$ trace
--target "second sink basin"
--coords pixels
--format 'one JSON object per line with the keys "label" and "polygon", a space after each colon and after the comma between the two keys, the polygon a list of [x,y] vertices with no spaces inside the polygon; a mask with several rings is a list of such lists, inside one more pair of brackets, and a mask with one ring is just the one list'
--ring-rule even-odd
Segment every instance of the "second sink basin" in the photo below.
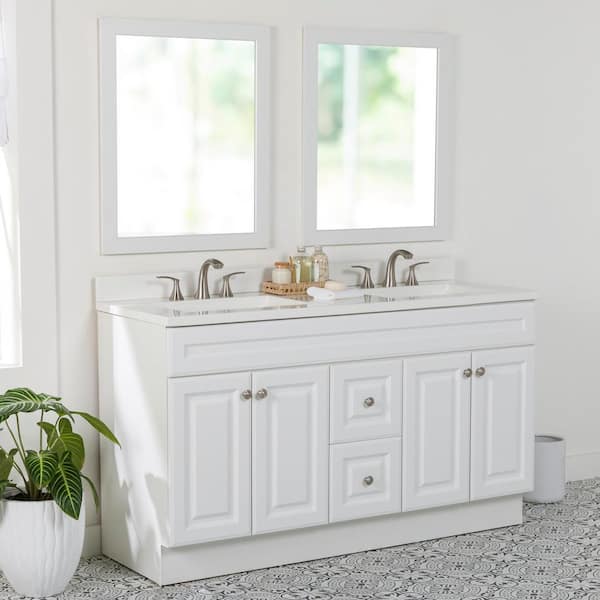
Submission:
{"label": "second sink basin", "polygon": [[453,283],[445,282],[441,283],[423,284],[415,286],[399,286],[391,288],[376,288],[364,290],[365,294],[388,298],[396,300],[402,300],[430,298],[444,296],[458,296],[468,294],[474,294],[483,293],[485,290],[476,286],[464,285]]}

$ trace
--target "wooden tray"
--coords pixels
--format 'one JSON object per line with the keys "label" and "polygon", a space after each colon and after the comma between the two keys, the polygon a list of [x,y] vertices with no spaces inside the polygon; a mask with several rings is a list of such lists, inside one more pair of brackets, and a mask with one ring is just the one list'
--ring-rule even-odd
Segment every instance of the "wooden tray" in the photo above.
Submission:
{"label": "wooden tray", "polygon": [[264,281],[262,284],[262,292],[282,296],[290,296],[294,295],[305,294],[307,289],[310,287],[323,287],[323,285],[317,282],[294,283],[284,284],[280,284],[269,281]]}

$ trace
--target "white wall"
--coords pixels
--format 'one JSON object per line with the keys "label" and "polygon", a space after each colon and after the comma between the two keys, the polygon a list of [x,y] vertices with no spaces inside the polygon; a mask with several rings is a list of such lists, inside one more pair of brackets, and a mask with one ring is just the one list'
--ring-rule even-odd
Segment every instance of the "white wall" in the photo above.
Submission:
{"label": "white wall", "polygon": [[[218,253],[228,267],[258,262],[268,264],[292,250],[299,237],[301,65],[301,25],[388,27],[419,31],[445,31],[458,36],[456,187],[455,230],[453,243],[403,245],[422,255],[457,253],[464,278],[533,287],[539,290],[538,429],[567,435],[570,453],[592,455],[572,461],[572,475],[600,474],[600,436],[596,433],[600,412],[595,385],[595,339],[600,331],[600,314],[594,312],[600,296],[600,286],[594,271],[596,222],[600,216],[599,185],[593,171],[598,161],[600,86],[600,39],[594,30],[600,18],[596,0],[531,0],[525,3],[501,0],[379,0],[375,3],[356,0],[221,0],[214,2],[184,0],[55,0],[54,12],[57,241],[60,391],[67,401],[89,411],[97,411],[93,277],[102,274],[196,269],[205,256],[198,253],[117,257],[99,256],[98,92],[97,79],[97,16],[191,18],[201,20],[274,25],[274,240],[275,250]],[[331,249],[333,259],[386,256],[389,246]],[[89,469],[97,477],[97,452],[89,452]]]}

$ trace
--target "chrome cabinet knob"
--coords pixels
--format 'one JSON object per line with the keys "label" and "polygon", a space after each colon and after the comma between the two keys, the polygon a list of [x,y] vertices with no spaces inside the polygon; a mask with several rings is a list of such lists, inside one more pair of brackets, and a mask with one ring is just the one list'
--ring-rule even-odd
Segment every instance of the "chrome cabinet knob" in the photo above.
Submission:
{"label": "chrome cabinet knob", "polygon": [[472,369],[470,368],[468,368],[463,371],[463,376],[466,378],[471,378],[473,373]]}
{"label": "chrome cabinet knob", "polygon": [[244,390],[240,395],[243,400],[249,400],[252,398],[252,394],[251,390]]}
{"label": "chrome cabinet knob", "polygon": [[266,398],[268,396],[268,392],[266,389],[262,388],[256,392],[255,398],[258,400],[261,400]]}
{"label": "chrome cabinet knob", "polygon": [[369,486],[373,484],[374,480],[375,479],[371,476],[369,475],[365,477],[364,476],[363,483],[365,486]]}
{"label": "chrome cabinet knob", "polygon": [[486,371],[487,370],[483,367],[480,367],[476,369],[475,373],[477,377],[481,377],[485,375]]}
{"label": "chrome cabinet knob", "polygon": [[375,399],[372,397],[368,397],[363,401],[363,405],[368,408],[373,406],[375,403]]}

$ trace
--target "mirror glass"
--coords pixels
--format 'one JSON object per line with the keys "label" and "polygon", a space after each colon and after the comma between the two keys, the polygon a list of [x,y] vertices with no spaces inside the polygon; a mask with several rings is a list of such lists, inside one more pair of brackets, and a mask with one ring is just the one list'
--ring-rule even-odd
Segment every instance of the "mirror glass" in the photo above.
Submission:
{"label": "mirror glass", "polygon": [[253,41],[197,39],[119,35],[116,41],[116,80],[118,205],[117,224],[119,237],[246,233],[254,231],[254,185],[255,45]]}
{"label": "mirror glass", "polygon": [[321,230],[433,226],[435,219],[435,167],[437,68],[437,49],[331,44],[318,44],[318,189],[317,228]]}
{"label": "mirror glass", "polygon": [[102,252],[106,254],[264,248],[270,244],[270,31],[268,27],[249,25],[207,24],[190,21],[174,21],[104,18],[100,22],[100,96],[101,104]]}
{"label": "mirror glass", "polygon": [[415,34],[391,31],[381,31],[308,28],[304,31],[303,218],[304,242],[325,244],[372,243],[445,239],[448,233],[450,154],[448,150],[449,118],[451,114],[452,42],[445,34]]}

